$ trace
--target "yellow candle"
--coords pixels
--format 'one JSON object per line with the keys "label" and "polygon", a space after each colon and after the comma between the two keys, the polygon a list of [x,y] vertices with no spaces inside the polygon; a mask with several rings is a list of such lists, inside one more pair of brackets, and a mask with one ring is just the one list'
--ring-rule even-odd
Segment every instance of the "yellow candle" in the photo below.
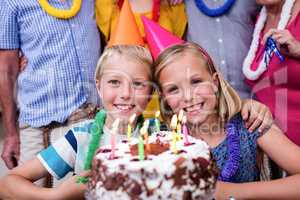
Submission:
{"label": "yellow candle", "polygon": [[129,143],[130,143],[132,132],[132,125],[136,117],[136,114],[135,113],[130,117],[127,129],[127,138]]}
{"label": "yellow candle", "polygon": [[177,139],[176,137],[177,141],[181,140],[182,136],[181,138],[182,128],[181,122],[182,124],[183,115],[184,113],[182,109],[181,109],[178,115],[178,123],[176,128],[177,132]]}
{"label": "yellow candle", "polygon": [[177,133],[180,137],[181,131],[181,122],[178,122],[176,129],[177,131]]}
{"label": "yellow candle", "polygon": [[177,149],[176,145],[177,135],[176,131],[177,123],[177,116],[175,113],[172,117],[171,121],[171,125],[170,126],[172,130],[172,141],[171,145],[173,153],[176,154],[177,154]]}
{"label": "yellow candle", "polygon": [[132,130],[131,125],[129,122],[127,129],[127,135],[128,143],[130,143],[131,135]]}

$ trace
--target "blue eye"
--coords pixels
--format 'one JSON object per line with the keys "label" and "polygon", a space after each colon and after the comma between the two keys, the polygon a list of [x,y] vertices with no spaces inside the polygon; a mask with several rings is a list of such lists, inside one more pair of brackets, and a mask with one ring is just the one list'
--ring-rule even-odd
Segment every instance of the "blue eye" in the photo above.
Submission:
{"label": "blue eye", "polygon": [[133,87],[137,89],[141,89],[145,87],[145,86],[144,82],[138,81],[134,81],[133,83]]}
{"label": "blue eye", "polygon": [[109,80],[108,83],[114,87],[116,87],[120,85],[120,81],[118,80]]}

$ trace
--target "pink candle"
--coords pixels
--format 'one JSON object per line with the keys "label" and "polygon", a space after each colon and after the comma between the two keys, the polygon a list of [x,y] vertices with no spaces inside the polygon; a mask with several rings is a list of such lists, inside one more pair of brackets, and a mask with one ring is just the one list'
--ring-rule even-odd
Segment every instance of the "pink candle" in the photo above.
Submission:
{"label": "pink candle", "polygon": [[116,143],[115,134],[117,133],[119,124],[119,119],[116,119],[113,124],[112,127],[112,131],[110,139],[111,146],[111,150],[110,159],[114,159],[115,157],[115,147]]}
{"label": "pink candle", "polygon": [[111,139],[110,143],[111,141],[111,150],[110,159],[114,159],[115,157],[115,134],[113,133],[112,132],[111,136],[110,140]]}
{"label": "pink candle", "polygon": [[183,128],[182,126],[183,130],[184,137],[185,139],[184,144],[186,145],[190,144],[189,140],[188,139],[188,128],[186,124],[187,118],[186,120],[186,116],[184,116],[183,119]]}

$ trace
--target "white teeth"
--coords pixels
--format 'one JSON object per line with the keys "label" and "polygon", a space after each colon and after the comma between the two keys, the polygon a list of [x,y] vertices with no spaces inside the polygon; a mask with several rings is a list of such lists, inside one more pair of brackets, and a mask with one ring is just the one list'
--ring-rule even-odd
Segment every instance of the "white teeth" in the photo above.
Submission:
{"label": "white teeth", "polygon": [[126,111],[131,109],[135,106],[131,105],[116,105],[116,106],[119,110]]}
{"label": "white teeth", "polygon": [[187,112],[191,112],[202,109],[202,108],[204,104],[204,102],[200,103],[190,106],[186,108],[183,109]]}

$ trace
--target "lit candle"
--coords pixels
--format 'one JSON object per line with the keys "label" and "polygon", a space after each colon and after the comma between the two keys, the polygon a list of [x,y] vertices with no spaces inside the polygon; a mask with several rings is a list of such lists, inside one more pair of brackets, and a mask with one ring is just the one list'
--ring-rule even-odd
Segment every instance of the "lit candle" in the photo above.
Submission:
{"label": "lit candle", "polygon": [[181,109],[179,112],[178,117],[178,121],[181,122],[183,118],[184,114],[184,111]]}
{"label": "lit candle", "polygon": [[177,140],[181,140],[182,127],[181,124],[183,116],[183,110],[180,110],[179,114],[178,115],[178,121],[176,129],[177,129]]}
{"label": "lit candle", "polygon": [[188,128],[186,124],[187,120],[186,116],[183,116],[183,121],[182,119],[183,123],[183,129],[184,139],[185,137],[184,145],[186,145],[190,144],[188,138]]}
{"label": "lit candle", "polygon": [[144,131],[144,127],[142,127],[140,131],[139,139],[138,148],[139,160],[144,160],[144,142],[142,136]]}
{"label": "lit candle", "polygon": [[144,123],[144,133],[143,133],[145,141],[146,149],[147,152],[150,153],[150,147],[148,134],[149,120],[146,120]]}
{"label": "lit candle", "polygon": [[127,135],[128,143],[130,143],[130,141],[132,133],[132,125],[136,117],[136,114],[135,113],[130,117],[127,129]]}
{"label": "lit candle", "polygon": [[160,111],[156,111],[155,116],[155,121],[156,131],[159,132],[160,130],[160,122],[159,118],[160,114]]}
{"label": "lit candle", "polygon": [[110,158],[113,159],[115,158],[115,147],[116,143],[115,134],[117,133],[120,120],[118,119],[116,119],[113,124],[112,127],[112,132],[110,140],[111,139],[110,143],[111,141],[111,151]]}
{"label": "lit candle", "polygon": [[173,153],[176,154],[177,154],[177,149],[176,145],[177,135],[176,131],[177,123],[177,116],[175,113],[172,117],[171,122],[171,126],[170,124],[172,131],[172,145],[171,145]]}

